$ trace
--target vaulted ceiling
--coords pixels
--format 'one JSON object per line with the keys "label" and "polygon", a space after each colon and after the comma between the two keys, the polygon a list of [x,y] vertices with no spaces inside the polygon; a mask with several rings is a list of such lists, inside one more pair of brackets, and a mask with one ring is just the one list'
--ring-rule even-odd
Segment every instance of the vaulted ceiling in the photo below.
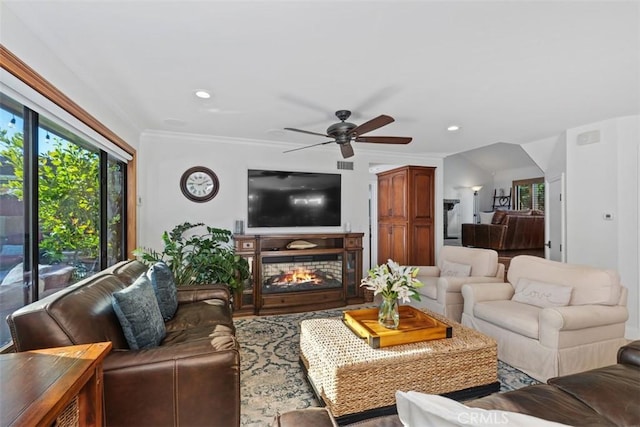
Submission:
{"label": "vaulted ceiling", "polygon": [[[520,144],[555,135],[568,128],[640,112],[640,56],[639,3],[635,1],[273,1],[57,1],[3,0],[0,7],[43,43],[79,81],[91,88],[118,117],[139,131],[158,130],[211,135],[275,143],[287,149],[327,140],[321,137],[282,130],[287,126],[322,133],[337,120],[333,113],[342,108],[354,112],[349,121],[359,124],[381,114],[389,114],[397,120],[369,135],[412,136],[414,142],[405,146],[362,144],[356,148],[412,153],[454,153],[500,142]],[[21,57],[35,55],[0,29],[0,41]],[[211,92],[211,99],[197,99],[193,93],[200,88]],[[447,126],[460,125],[458,132],[447,132]]]}

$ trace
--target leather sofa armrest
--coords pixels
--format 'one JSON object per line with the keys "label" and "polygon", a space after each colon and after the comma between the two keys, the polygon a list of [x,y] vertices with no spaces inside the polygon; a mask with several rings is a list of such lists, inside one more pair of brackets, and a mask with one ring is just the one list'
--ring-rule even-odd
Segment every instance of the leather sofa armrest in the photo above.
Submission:
{"label": "leather sofa armrest", "polygon": [[544,228],[545,216],[537,215],[509,215],[505,218],[506,232],[502,244],[502,249],[507,250],[525,249],[540,248],[544,248],[545,241]]}
{"label": "leather sofa armrest", "polygon": [[[540,343],[545,346],[552,348],[557,348],[560,342],[559,335],[561,331],[574,331],[615,324],[624,324],[628,318],[628,311],[626,307],[620,306],[588,305],[581,305],[577,306],[570,306],[547,308],[540,311],[539,334]],[[585,342],[589,342],[589,334],[585,330],[584,338]]]}
{"label": "leather sofa armrest", "polygon": [[618,351],[617,357],[618,363],[640,366],[640,340],[636,340],[626,345],[621,347]]}
{"label": "leather sofa armrest", "polygon": [[505,283],[491,282],[489,283],[468,283],[463,285],[461,290],[464,301],[464,313],[470,316],[473,316],[473,308],[475,304],[483,301],[498,300],[510,300],[514,293],[514,287],[509,283]]}
{"label": "leather sofa armrest", "polygon": [[132,368],[144,369],[144,365],[173,361],[177,362],[182,359],[186,359],[194,357],[203,357],[218,351],[238,351],[239,347],[236,339],[233,335],[225,334],[221,334],[210,339],[193,341],[186,341],[181,344],[155,347],[139,350],[114,350],[104,359],[103,368],[105,372],[114,370]]}
{"label": "leather sofa armrest", "polygon": [[107,407],[106,420],[107,425],[218,425],[240,426],[240,357],[238,343],[232,335],[220,335],[213,338],[201,339],[141,350],[115,351],[106,356],[103,364],[104,380],[104,399]]}
{"label": "leather sofa armrest", "polygon": [[178,292],[177,293],[178,303],[189,303],[211,299],[220,299],[229,303],[231,298],[230,290],[227,285],[221,284],[213,284],[211,285],[203,285],[181,286],[177,288]]}

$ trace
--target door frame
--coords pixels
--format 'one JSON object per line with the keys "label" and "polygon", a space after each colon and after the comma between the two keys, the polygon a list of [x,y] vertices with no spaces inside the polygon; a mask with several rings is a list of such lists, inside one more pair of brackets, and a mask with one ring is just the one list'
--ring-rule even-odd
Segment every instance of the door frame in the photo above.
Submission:
{"label": "door frame", "polygon": [[[567,257],[566,234],[566,185],[565,172],[549,177],[545,176],[545,259],[552,259],[552,248],[549,247],[549,242],[559,248],[559,257],[558,261],[562,262],[566,262]],[[552,221],[559,221],[559,236],[553,236]],[[560,191],[558,195],[552,193],[552,185],[559,181],[560,185]],[[560,218],[556,218],[551,214],[557,212],[557,209],[553,209],[556,203],[559,203]]]}

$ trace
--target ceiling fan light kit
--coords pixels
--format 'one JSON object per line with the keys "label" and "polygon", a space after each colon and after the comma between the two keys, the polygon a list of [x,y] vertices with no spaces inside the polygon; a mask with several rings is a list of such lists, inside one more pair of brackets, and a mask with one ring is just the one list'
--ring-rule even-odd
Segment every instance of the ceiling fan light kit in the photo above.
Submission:
{"label": "ceiling fan light kit", "polygon": [[329,126],[325,134],[293,128],[284,128],[285,130],[332,138],[332,140],[284,151],[284,153],[305,149],[320,145],[324,145],[335,142],[339,145],[343,158],[348,158],[354,156],[354,151],[351,142],[377,143],[388,144],[409,144],[413,138],[407,137],[371,136],[367,137],[362,135],[394,122],[393,117],[386,115],[381,115],[358,126],[358,125],[345,121],[351,116],[351,111],[347,110],[338,110],[335,114],[340,121]]}

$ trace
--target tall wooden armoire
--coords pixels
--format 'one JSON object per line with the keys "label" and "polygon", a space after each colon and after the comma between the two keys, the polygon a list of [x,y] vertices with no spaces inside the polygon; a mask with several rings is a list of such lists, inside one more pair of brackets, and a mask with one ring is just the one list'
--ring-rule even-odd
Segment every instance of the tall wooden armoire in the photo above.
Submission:
{"label": "tall wooden armoire", "polygon": [[418,166],[405,166],[378,174],[378,264],[385,263],[389,258],[403,265],[434,265],[435,256],[434,251],[434,218],[435,214],[434,201],[434,188],[435,168]]}

